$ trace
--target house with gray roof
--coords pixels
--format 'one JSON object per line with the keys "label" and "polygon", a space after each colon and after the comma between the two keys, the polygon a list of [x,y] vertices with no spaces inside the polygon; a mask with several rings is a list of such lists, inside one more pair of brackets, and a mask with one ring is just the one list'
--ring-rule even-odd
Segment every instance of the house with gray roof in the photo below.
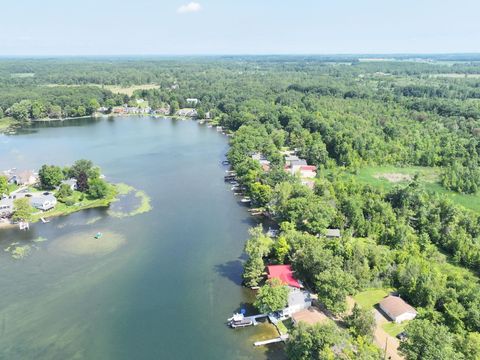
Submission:
{"label": "house with gray roof", "polygon": [[55,207],[57,203],[57,199],[56,198],[53,194],[49,193],[42,193],[44,194],[36,195],[30,198],[30,202],[31,206],[35,208],[40,210],[45,211],[49,210]]}

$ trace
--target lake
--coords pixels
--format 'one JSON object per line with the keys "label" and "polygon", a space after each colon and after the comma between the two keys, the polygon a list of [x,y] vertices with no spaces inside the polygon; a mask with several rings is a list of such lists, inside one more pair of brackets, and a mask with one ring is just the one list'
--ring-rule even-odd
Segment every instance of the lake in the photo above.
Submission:
{"label": "lake", "polygon": [[[48,224],[36,223],[26,233],[13,228],[0,230],[0,359],[262,359],[282,357],[281,349],[277,347],[259,349],[252,346],[254,341],[276,335],[268,325],[233,330],[226,327],[226,319],[241,306],[253,300],[251,291],[241,287],[242,251],[252,220],[247,211],[231,193],[230,186],[222,181],[225,169],[220,163],[229,147],[227,138],[213,129],[192,121],[131,117],[127,118],[80,119],[61,122],[36,123],[13,136],[0,135],[0,168],[38,169],[42,164],[68,165],[79,159],[89,159],[101,167],[108,181],[125,183],[145,192],[151,199],[153,209],[148,213],[120,218],[111,216],[107,209],[93,209],[54,219]],[[16,261],[5,249],[16,243],[32,247],[29,256]],[[120,209],[135,205],[133,197],[111,205]],[[98,232],[104,233],[97,248],[91,239]]]}

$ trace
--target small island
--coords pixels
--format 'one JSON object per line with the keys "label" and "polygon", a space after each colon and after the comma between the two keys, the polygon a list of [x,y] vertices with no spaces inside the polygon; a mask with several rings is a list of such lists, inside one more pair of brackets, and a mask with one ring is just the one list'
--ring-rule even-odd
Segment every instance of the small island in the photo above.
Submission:
{"label": "small island", "polygon": [[70,167],[62,167],[54,165],[43,165],[38,171],[10,169],[0,174],[0,226],[7,226],[18,224],[21,229],[28,227],[28,223],[42,221],[47,222],[47,218],[65,215],[85,209],[97,207],[106,207],[115,200],[118,192],[115,185],[106,182],[99,167],[94,165],[92,161],[83,159],[77,161]]}

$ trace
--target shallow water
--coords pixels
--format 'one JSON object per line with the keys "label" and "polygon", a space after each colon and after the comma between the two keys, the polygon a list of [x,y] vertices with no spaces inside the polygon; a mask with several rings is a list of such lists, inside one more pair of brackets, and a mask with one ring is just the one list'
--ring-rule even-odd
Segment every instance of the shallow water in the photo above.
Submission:
{"label": "shallow water", "polygon": [[[109,216],[107,209],[91,209],[65,217],[56,218],[47,224],[34,224],[28,232],[11,229],[0,230],[0,359],[261,359],[282,357],[278,348],[254,349],[252,342],[275,333],[267,326],[237,330],[227,329],[225,319],[241,305],[252,301],[252,294],[240,286],[242,248],[252,221],[245,208],[233,196],[223,181],[224,168],[219,164],[228,148],[227,139],[216,131],[191,121],[131,117],[110,119],[87,119],[37,124],[18,135],[0,137],[0,168],[37,168],[44,163],[67,165],[80,158],[90,159],[100,166],[109,181],[126,183],[146,192],[151,199],[152,211],[137,216],[118,218]],[[32,245],[31,253],[25,259],[15,260],[4,249],[14,242]],[[87,250],[91,238],[99,231],[104,232],[110,243]],[[48,240],[34,243],[39,237]]]}

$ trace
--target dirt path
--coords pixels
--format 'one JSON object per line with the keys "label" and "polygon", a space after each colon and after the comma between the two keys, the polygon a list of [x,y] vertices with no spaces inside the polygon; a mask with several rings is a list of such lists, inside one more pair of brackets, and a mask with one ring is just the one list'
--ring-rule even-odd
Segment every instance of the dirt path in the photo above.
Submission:
{"label": "dirt path", "polygon": [[405,357],[400,356],[398,350],[399,344],[399,340],[393,337],[386,332],[382,327],[382,325],[389,322],[377,309],[373,309],[376,322],[376,326],[374,334],[374,341],[378,347],[379,347],[384,351],[386,347],[386,359],[397,360],[403,360]]}

